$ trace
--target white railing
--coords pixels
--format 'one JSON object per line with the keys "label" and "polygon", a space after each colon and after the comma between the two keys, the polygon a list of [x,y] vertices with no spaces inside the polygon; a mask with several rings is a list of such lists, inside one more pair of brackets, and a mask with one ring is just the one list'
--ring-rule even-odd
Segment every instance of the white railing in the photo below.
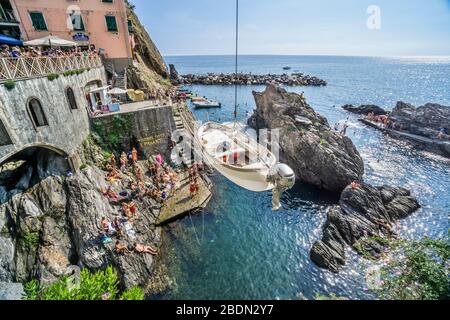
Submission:
{"label": "white railing", "polygon": [[72,70],[81,69],[101,67],[102,63],[100,57],[96,56],[85,57],[83,56],[75,56],[71,57],[30,57],[8,58],[0,58],[0,82],[8,80],[18,80],[45,76],[54,73],[61,73]]}

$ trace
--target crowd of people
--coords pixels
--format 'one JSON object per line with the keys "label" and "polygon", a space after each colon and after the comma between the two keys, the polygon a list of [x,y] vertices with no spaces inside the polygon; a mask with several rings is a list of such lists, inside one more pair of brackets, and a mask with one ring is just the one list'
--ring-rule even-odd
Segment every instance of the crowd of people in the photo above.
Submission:
{"label": "crowd of people", "polygon": [[8,58],[31,57],[50,57],[54,58],[59,57],[72,57],[76,56],[83,57],[93,57],[98,56],[98,51],[92,48],[83,49],[80,47],[69,48],[67,49],[35,47],[27,47],[11,46],[5,44],[1,45],[0,56],[2,58]]}
{"label": "crowd of people", "polygon": [[[104,243],[112,243],[114,238],[116,238],[114,251],[118,254],[126,254],[134,252],[141,254],[147,253],[155,255],[159,252],[156,247],[135,243],[131,246],[127,246],[123,242],[125,232],[129,238],[134,239],[135,235],[132,227],[139,218],[138,208],[136,201],[148,198],[153,200],[162,205],[175,193],[180,171],[175,170],[164,161],[163,157],[159,154],[152,160],[148,161],[147,173],[142,168],[142,163],[138,164],[138,152],[134,147],[129,153],[122,152],[117,162],[115,154],[110,155],[105,166],[106,172],[106,181],[108,185],[100,190],[103,195],[114,205],[121,205],[121,217],[116,217],[113,221],[109,221],[105,216],[100,220],[100,240]],[[195,164],[188,169],[189,179],[189,186],[190,196],[193,197],[199,192],[199,175],[203,168],[203,164]],[[115,188],[121,188],[116,192]]]}

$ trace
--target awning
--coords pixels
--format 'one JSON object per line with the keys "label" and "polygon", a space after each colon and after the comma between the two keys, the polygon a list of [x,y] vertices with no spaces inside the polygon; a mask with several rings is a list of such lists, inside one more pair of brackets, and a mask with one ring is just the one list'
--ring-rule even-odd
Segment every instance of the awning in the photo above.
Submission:
{"label": "awning", "polygon": [[41,46],[60,47],[73,47],[78,46],[78,43],[73,41],[63,39],[56,36],[49,35],[49,36],[24,42],[23,44],[26,46]]}
{"label": "awning", "polygon": [[111,87],[109,86],[103,86],[105,87],[101,87],[93,89],[90,91],[88,92],[91,93],[103,91],[105,91]]}
{"label": "awning", "polygon": [[4,44],[18,46],[23,46],[23,41],[15,39],[15,38],[10,37],[0,34],[0,44]]}
{"label": "awning", "polygon": [[112,95],[116,95],[127,94],[127,91],[123,89],[119,88],[115,87],[117,88],[112,88],[112,89],[108,91],[108,94]]}

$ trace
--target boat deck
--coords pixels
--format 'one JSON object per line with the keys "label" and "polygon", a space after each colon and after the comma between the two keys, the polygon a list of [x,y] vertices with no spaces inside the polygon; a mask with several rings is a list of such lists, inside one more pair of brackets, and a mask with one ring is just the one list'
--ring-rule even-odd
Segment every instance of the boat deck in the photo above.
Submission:
{"label": "boat deck", "polygon": [[198,179],[199,187],[199,191],[195,196],[191,198],[189,187],[189,177],[187,171],[179,174],[179,180],[177,184],[177,190],[174,195],[167,200],[161,211],[157,225],[161,226],[182,218],[195,211],[204,209],[208,203],[212,195],[210,190],[211,188],[210,184],[201,178]]}

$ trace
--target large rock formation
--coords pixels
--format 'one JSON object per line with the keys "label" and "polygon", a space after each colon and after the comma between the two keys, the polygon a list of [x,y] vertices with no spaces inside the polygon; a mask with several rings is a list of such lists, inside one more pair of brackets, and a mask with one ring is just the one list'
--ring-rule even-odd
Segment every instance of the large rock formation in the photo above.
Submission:
{"label": "large rock formation", "polygon": [[134,51],[135,55],[139,57],[145,64],[149,68],[164,78],[168,77],[167,67],[163,58],[160,52],[150,37],[145,27],[141,24],[139,19],[134,11],[134,7],[127,2],[127,14],[128,18],[131,22],[131,31],[134,35],[135,47]]}
{"label": "large rock formation", "polygon": [[284,89],[269,85],[263,93],[253,92],[257,107],[254,114],[249,120],[249,125],[256,129],[280,129],[280,142],[281,158],[294,169],[297,179],[336,193],[340,193],[353,181],[362,179],[364,172],[363,160],[350,139],[337,133],[331,129],[326,118],[316,113],[306,102],[303,95],[288,92]]}
{"label": "large rock formation", "polygon": [[390,120],[395,123],[395,127],[409,132],[413,134],[420,135],[432,138],[436,138],[437,132],[443,128],[448,135],[450,135],[450,106],[444,106],[442,105],[429,103],[417,108],[410,104],[399,101],[389,116]]}
{"label": "large rock formation", "polygon": [[134,11],[134,7],[127,2],[127,14],[128,18],[131,22],[131,32],[134,38],[135,45],[133,50],[134,58],[133,64],[127,68],[126,72],[127,82],[127,87],[131,89],[140,89],[146,91],[151,95],[155,96],[158,91],[166,91],[170,86],[170,81],[167,79],[169,75],[165,62],[161,54],[149,35],[146,29],[140,22],[138,17]]}
{"label": "large rock formation", "polygon": [[360,184],[357,188],[347,187],[342,194],[339,205],[329,210],[327,221],[323,229],[323,237],[313,245],[310,255],[312,260],[320,267],[328,269],[337,273],[345,263],[345,245],[353,246],[360,254],[368,254],[374,258],[379,258],[386,246],[385,238],[394,236],[391,229],[392,223],[399,219],[403,219],[418,209],[420,205],[415,198],[411,196],[409,191],[404,189],[385,186],[373,187],[367,184]]}
{"label": "large rock formation", "polygon": [[343,109],[352,113],[363,115],[369,115],[367,114],[372,113],[376,116],[382,115],[386,115],[388,112],[382,108],[376,105],[362,105],[357,107],[350,104],[349,104],[342,106]]}
{"label": "large rock formation", "polygon": [[[62,276],[71,272],[74,268],[85,267],[92,271],[100,270],[110,265],[114,267],[118,273],[122,287],[127,288],[137,285],[147,286],[151,280],[155,266],[153,255],[131,253],[124,256],[113,252],[114,243],[104,244],[100,238],[100,222],[103,216],[110,221],[122,216],[121,205],[112,203],[100,192],[101,188],[106,186],[105,173],[97,167],[92,165],[77,173],[69,176],[48,174],[41,180],[24,191],[15,188],[14,183],[0,187],[0,282],[14,283],[18,282],[23,283],[33,278],[37,279],[43,284],[50,284]],[[131,245],[135,242],[147,245],[161,245],[161,229],[155,226],[159,215],[160,204],[150,199],[135,200],[140,217],[123,236],[122,242]],[[101,156],[96,154],[93,147],[85,146],[82,157],[92,163],[100,160]],[[116,191],[125,190],[130,177],[126,177],[115,184]],[[31,180],[39,173],[36,167],[32,167]],[[21,169],[27,176],[30,169]]]}

